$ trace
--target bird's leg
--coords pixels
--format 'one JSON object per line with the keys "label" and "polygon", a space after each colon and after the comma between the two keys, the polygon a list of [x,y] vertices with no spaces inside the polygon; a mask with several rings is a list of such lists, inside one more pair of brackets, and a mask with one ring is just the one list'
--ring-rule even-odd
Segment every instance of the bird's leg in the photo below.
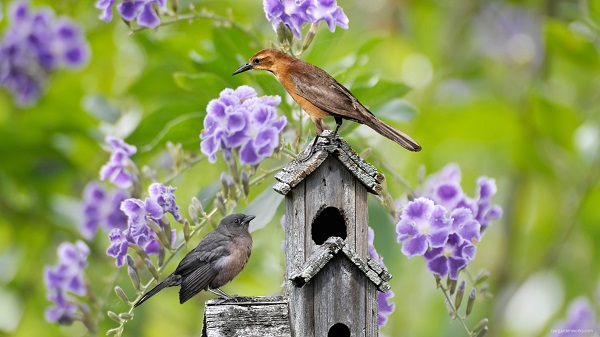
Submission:
{"label": "bird's leg", "polygon": [[220,297],[221,298],[217,299],[215,303],[217,304],[221,304],[228,301],[232,300],[235,301],[235,296],[231,296],[225,293],[225,292],[218,288],[213,289],[209,288],[206,289],[206,290]]}
{"label": "bird's leg", "polygon": [[338,134],[338,131],[340,128],[342,124],[343,120],[341,117],[336,116],[334,117],[336,124],[336,129],[334,131],[333,135],[334,139]]}
{"label": "bird's leg", "polygon": [[311,118],[315,126],[316,130],[316,134],[315,138],[310,147],[310,149],[306,155],[302,158],[297,159],[300,161],[305,161],[312,156],[316,148],[317,140],[318,142],[319,137],[323,137],[321,135],[324,130],[324,126],[321,119],[313,118]]}
{"label": "bird's leg", "polygon": [[222,289],[217,288],[213,289],[209,288],[207,288],[208,291],[214,294],[227,300],[228,300],[234,297],[230,296],[221,290]]}

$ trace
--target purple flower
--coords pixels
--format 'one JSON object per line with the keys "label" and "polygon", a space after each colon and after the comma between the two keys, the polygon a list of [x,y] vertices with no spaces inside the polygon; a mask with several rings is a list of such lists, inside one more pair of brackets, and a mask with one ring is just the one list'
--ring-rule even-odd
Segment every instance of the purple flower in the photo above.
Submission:
{"label": "purple flower", "polygon": [[429,198],[437,204],[444,206],[447,210],[451,212],[456,209],[465,208],[470,210],[476,220],[480,223],[480,230],[482,235],[489,225],[491,220],[499,219],[502,214],[502,210],[500,206],[491,204],[491,198],[496,194],[497,190],[494,178],[480,177],[477,182],[478,187],[476,198],[474,199],[467,197],[460,186],[461,180],[461,173],[458,165],[452,163],[447,165],[439,172],[430,175],[425,182],[424,186],[415,192],[419,196]]}
{"label": "purple flower", "polygon": [[158,243],[154,235],[154,231],[148,227],[147,221],[152,221],[158,224],[162,227],[161,219],[164,213],[161,207],[152,198],[146,198],[145,202],[138,199],[127,199],[121,203],[121,209],[128,217],[128,228],[123,232],[128,242],[135,244],[141,247],[149,254],[154,254],[158,253]]}
{"label": "purple flower", "polygon": [[77,307],[73,304],[74,300],[67,295],[62,291],[56,290],[52,290],[48,289],[47,299],[56,305],[50,307],[46,309],[45,313],[45,317],[46,321],[51,322],[55,322],[62,325],[69,325],[73,322],[75,317],[77,314]]}
{"label": "purple flower", "polygon": [[271,21],[274,29],[276,32],[278,26],[281,22],[290,28],[294,36],[298,39],[302,38],[301,28],[303,24],[311,21],[307,11],[312,2],[311,0],[263,0],[263,5],[267,20]]}
{"label": "purple flower", "polygon": [[382,292],[378,292],[378,326],[381,327],[387,324],[388,318],[395,310],[395,305],[392,299],[395,295],[393,291],[390,290],[384,293]]}
{"label": "purple flower", "polygon": [[51,72],[57,69],[78,67],[84,64],[89,58],[89,48],[80,27],[68,18],[56,18],[53,11],[48,8],[33,11],[26,2],[15,2],[10,5],[8,10],[10,22],[0,43],[0,85],[6,87],[13,95],[17,104],[23,106],[31,105],[38,100]]}
{"label": "purple flower", "polygon": [[400,217],[400,220],[396,227],[397,241],[402,244],[402,251],[406,256],[411,257],[417,255],[423,255],[430,248],[440,247],[444,245],[448,237],[449,230],[448,221],[445,217],[446,210],[443,206],[435,205],[432,200],[425,198],[418,198],[406,205]]}
{"label": "purple flower", "polygon": [[108,136],[105,141],[111,146],[113,151],[110,158],[109,162],[102,167],[100,171],[100,179],[103,180],[109,179],[114,184],[118,187],[124,189],[129,187],[133,184],[134,178],[136,180],[134,172],[136,168],[129,157],[137,152],[137,148],[124,142],[124,141],[115,137]]}
{"label": "purple flower", "polygon": [[[162,248],[161,243],[157,240],[156,235],[153,229],[149,227],[149,221],[154,223],[164,230],[165,224],[163,217],[166,213],[171,213],[177,221],[184,221],[179,212],[179,208],[175,202],[175,197],[173,193],[176,189],[170,186],[165,186],[159,183],[153,183],[149,188],[149,196],[144,200],[132,198],[126,199],[121,203],[120,208],[127,218],[127,229],[121,229],[115,228],[109,233],[110,245],[106,251],[107,255],[115,258],[115,264],[119,267],[124,265],[129,244],[134,244],[140,246],[148,255],[157,254]],[[167,237],[172,245],[175,242],[176,236],[175,230],[171,230]]]}
{"label": "purple flower", "polygon": [[[378,291],[378,324],[380,327],[385,325],[387,322],[389,314],[390,315],[394,312],[395,308],[395,304],[391,300],[394,296],[393,290],[392,292],[391,290],[385,293]],[[383,259],[376,251],[374,244],[374,231],[370,226],[368,229],[368,252],[371,258],[378,262],[381,266],[385,268],[385,264],[384,264]]]}
{"label": "purple flower", "polygon": [[80,230],[83,237],[87,239],[93,238],[97,232],[97,228],[101,225],[108,231],[115,228],[126,229],[127,217],[120,209],[120,205],[122,201],[129,197],[125,191],[119,190],[112,192],[104,190],[102,186],[96,182],[90,182],[85,187],[83,195],[83,222]]}
{"label": "purple flower", "polygon": [[78,241],[74,244],[67,242],[62,243],[59,247],[57,253],[59,260],[57,264],[53,267],[47,266],[44,269],[44,280],[47,290],[47,297],[50,301],[54,302],[54,306],[47,309],[45,315],[46,319],[50,322],[57,322],[61,324],[69,324],[73,321],[76,310],[75,301],[67,292],[81,296],[86,295],[87,289],[83,279],[83,271],[87,266],[87,258],[90,252],[86,244],[82,241]]}
{"label": "purple flower", "polygon": [[491,205],[491,198],[496,194],[497,190],[495,179],[484,177],[480,177],[477,182],[478,186],[478,195],[476,200],[477,210],[475,214],[475,218],[481,225],[481,231],[483,235],[491,220],[499,219],[502,215],[502,208],[498,205]]}
{"label": "purple flower", "polygon": [[441,247],[432,248],[423,255],[427,261],[427,267],[429,271],[437,275],[441,278],[449,274],[451,279],[456,280],[458,276],[458,272],[467,265],[468,260],[472,260],[475,256],[475,246],[463,239],[460,235],[454,233],[449,235],[445,244]]}
{"label": "purple flower", "polygon": [[162,184],[158,183],[154,183],[149,186],[149,194],[152,199],[162,208],[163,212],[167,212],[172,214],[176,221],[180,222],[184,220],[183,219],[179,212],[179,207],[176,205],[174,191],[177,189],[170,186],[167,187]]}
{"label": "purple flower", "polygon": [[276,107],[282,99],[278,96],[268,96],[258,97],[254,89],[248,86],[241,86],[234,90],[227,88],[221,92],[219,98],[211,100],[207,107],[207,114],[204,120],[204,128],[200,136],[202,152],[208,156],[210,162],[216,162],[216,153],[221,149],[227,156],[235,149],[239,150],[239,159],[242,164],[256,165],[266,158],[272,155],[274,151],[279,145],[279,136],[287,121],[285,117],[278,117]]}
{"label": "purple flower", "polygon": [[556,324],[552,330],[551,328],[551,337],[574,337],[595,336],[594,332],[597,332],[599,328],[598,323],[596,320],[596,314],[587,298],[583,297],[579,297],[572,301],[568,310],[567,319]]}
{"label": "purple flower", "polygon": [[100,19],[104,21],[109,22],[112,20],[112,7],[113,7],[116,0],[97,0],[95,4],[95,7],[102,10],[102,12],[100,15]]}
{"label": "purple flower", "polygon": [[342,8],[337,6],[337,0],[315,0],[308,9],[308,13],[313,23],[317,23],[324,20],[327,24],[331,32],[334,32],[336,25],[344,29],[348,29],[348,23],[349,21]]}
{"label": "purple flower", "polygon": [[461,174],[459,166],[453,163],[452,163],[447,165],[439,172],[430,175],[425,182],[423,188],[417,190],[417,195],[432,199],[435,203],[439,204],[450,210],[454,209],[460,202],[464,199],[465,195],[460,185],[461,179]]}
{"label": "purple flower", "polygon": [[304,23],[317,23],[321,21],[326,21],[332,33],[335,29],[336,25],[347,30],[348,26],[348,19],[341,7],[337,6],[337,0],[263,0],[264,11],[268,20],[271,21],[274,29],[276,32],[280,22],[290,28],[295,38],[302,39],[302,34],[301,30]]}
{"label": "purple flower", "polygon": [[111,243],[106,251],[107,255],[116,258],[115,263],[117,267],[121,268],[124,264],[127,253],[128,243],[125,233],[121,230],[115,227],[109,234],[109,239]]}
{"label": "purple flower", "polygon": [[451,222],[451,226],[450,233],[455,233],[465,240],[473,244],[477,244],[480,241],[481,237],[480,223],[474,218],[470,210],[465,208],[459,208],[452,211],[449,217]]}
{"label": "purple flower", "polygon": [[[166,0],[122,0],[117,6],[117,10],[122,19],[128,22],[132,21],[136,19],[139,26],[153,28],[157,27],[162,23],[154,7],[165,8],[166,4]],[[109,22],[112,20],[112,9],[115,4],[116,0],[97,0],[95,6],[96,8],[101,9],[100,19]]]}

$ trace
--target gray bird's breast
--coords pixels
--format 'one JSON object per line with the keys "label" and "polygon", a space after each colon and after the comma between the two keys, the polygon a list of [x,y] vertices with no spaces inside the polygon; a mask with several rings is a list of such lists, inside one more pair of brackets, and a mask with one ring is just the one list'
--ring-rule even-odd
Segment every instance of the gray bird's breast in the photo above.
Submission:
{"label": "gray bird's breast", "polygon": [[213,268],[219,270],[216,276],[210,283],[210,288],[218,288],[229,282],[241,272],[248,260],[250,255],[252,244],[252,240],[250,236],[247,237],[237,238],[230,242],[228,249],[231,254],[220,258],[214,263]]}

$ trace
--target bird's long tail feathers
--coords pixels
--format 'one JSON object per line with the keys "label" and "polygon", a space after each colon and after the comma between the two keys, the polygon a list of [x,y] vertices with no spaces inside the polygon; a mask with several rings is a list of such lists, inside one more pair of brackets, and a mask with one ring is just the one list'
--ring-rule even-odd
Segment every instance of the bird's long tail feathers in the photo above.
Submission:
{"label": "bird's long tail feathers", "polygon": [[421,151],[421,146],[409,136],[402,132],[392,127],[380,120],[375,118],[370,118],[363,123],[365,124],[373,129],[380,134],[389,139],[397,143],[408,150],[415,152]]}
{"label": "bird's long tail feathers", "polygon": [[[137,307],[160,291],[167,287],[174,286],[180,284],[181,280],[180,277],[174,277],[174,275],[171,275],[168,277],[156,286],[141,297],[134,305],[134,307]],[[176,281],[179,280],[179,282]]]}

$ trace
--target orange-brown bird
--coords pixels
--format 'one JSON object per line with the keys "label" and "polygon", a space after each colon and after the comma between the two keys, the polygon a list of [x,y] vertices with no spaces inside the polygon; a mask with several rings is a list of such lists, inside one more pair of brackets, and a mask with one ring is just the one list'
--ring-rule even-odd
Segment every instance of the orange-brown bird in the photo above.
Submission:
{"label": "orange-brown bird", "polygon": [[335,134],[340,127],[343,119],[351,120],[368,126],[380,134],[411,151],[421,151],[421,146],[409,136],[388,125],[377,118],[359,102],[357,98],[345,87],[336,81],[333,77],[323,70],[311,64],[274,49],[264,49],[253,55],[248,62],[237,69],[232,75],[255,69],[266,70],[273,73],[292,97],[311,118],[315,125],[318,137],[323,131],[322,118],[333,115],[336,125]]}

